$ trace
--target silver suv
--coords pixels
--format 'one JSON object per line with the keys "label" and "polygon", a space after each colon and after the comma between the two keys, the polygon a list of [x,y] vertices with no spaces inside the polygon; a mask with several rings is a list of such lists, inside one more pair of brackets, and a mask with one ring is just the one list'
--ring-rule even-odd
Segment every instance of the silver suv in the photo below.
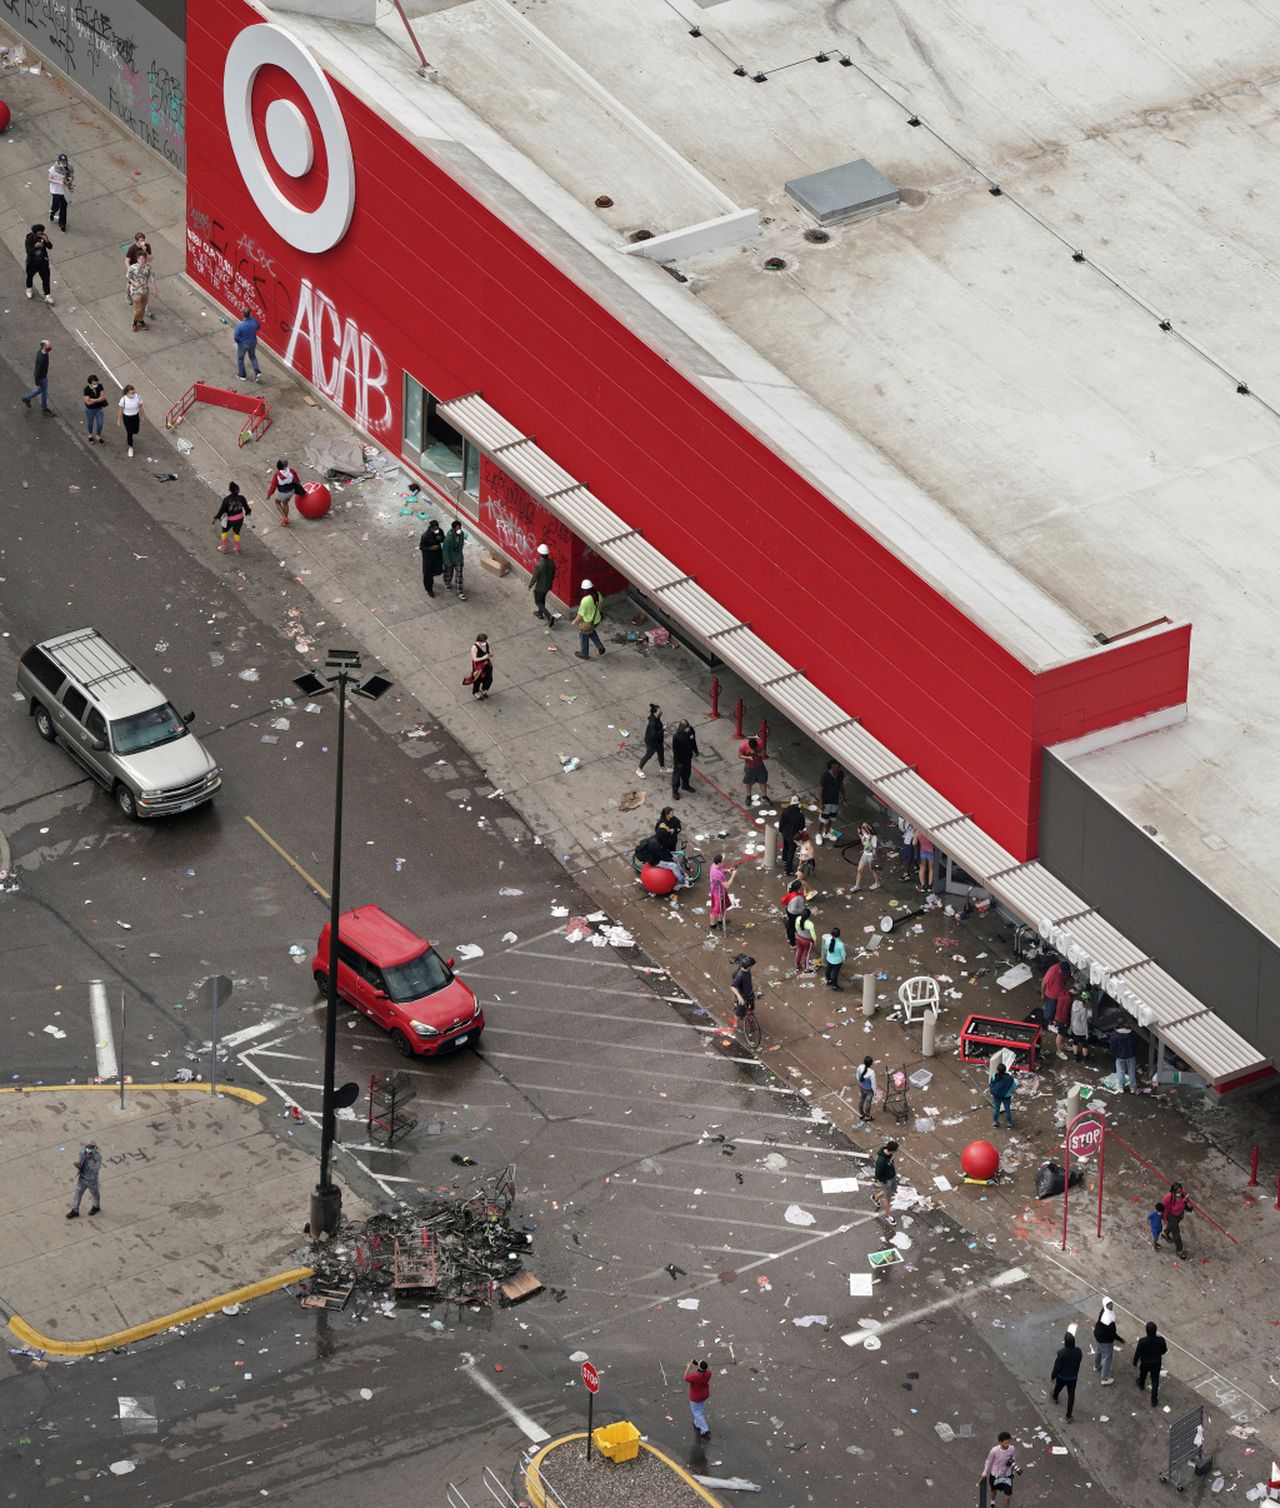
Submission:
{"label": "silver suv", "polygon": [[159,690],[96,630],[88,627],[35,644],[22,655],[16,680],[43,739],[60,742],[111,793],[121,811],[132,819],[184,812],[211,799],[221,783],[220,769],[188,727],[195,713],[180,716]]}

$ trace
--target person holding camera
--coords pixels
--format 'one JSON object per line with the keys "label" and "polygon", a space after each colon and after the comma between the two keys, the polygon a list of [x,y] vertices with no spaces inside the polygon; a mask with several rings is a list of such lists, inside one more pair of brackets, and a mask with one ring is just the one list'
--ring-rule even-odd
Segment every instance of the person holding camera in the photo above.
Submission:
{"label": "person holding camera", "polygon": [[690,1409],[695,1430],[701,1439],[709,1440],[711,1436],[705,1411],[709,1400],[711,1378],[709,1363],[706,1359],[694,1359],[689,1362],[683,1381],[688,1385]]}
{"label": "person holding camera", "polygon": [[26,262],[26,298],[33,299],[33,280],[38,278],[42,286],[45,302],[52,305],[54,301],[50,291],[50,268],[49,255],[51,243],[42,224],[33,224],[25,240]]}

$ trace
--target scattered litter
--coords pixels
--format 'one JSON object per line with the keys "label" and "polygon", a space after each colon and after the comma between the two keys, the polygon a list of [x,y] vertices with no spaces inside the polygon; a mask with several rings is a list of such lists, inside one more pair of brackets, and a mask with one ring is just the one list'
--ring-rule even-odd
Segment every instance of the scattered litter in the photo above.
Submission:
{"label": "scattered litter", "polygon": [[793,1318],[793,1325],[802,1328],[807,1328],[816,1324],[826,1326],[829,1322],[829,1317],[825,1315],[810,1314],[802,1317]]}
{"label": "scattered litter", "polygon": [[506,897],[518,897],[523,895],[523,890],[517,887],[512,887],[506,886],[500,888],[499,895]]}
{"label": "scattered litter", "polygon": [[802,1209],[798,1204],[792,1204],[786,1209],[784,1217],[788,1223],[798,1226],[809,1226],[815,1223],[815,1216]]}
{"label": "scattered litter", "polygon": [[121,1422],[122,1433],[126,1435],[158,1434],[159,1426],[157,1412],[153,1398],[118,1396],[118,1418]]}
{"label": "scattered litter", "polygon": [[364,1401],[371,1401],[374,1395],[372,1390],[366,1387],[359,1390],[359,1395]]}
{"label": "scattered litter", "polygon": [[874,1277],[873,1273],[854,1273],[849,1275],[849,1291],[851,1297],[873,1297]]}
{"label": "scattered litter", "polygon": [[573,1363],[577,1364],[589,1360],[589,1353],[580,1350],[571,1353],[568,1359]]}
{"label": "scattered litter", "polygon": [[518,940],[518,935],[511,930],[503,934],[502,941],[507,944],[515,944]]}
{"label": "scattered litter", "polygon": [[685,1310],[698,1310],[700,1306],[700,1300],[696,1298],[691,1297],[689,1298],[683,1298],[678,1300],[678,1307]]}
{"label": "scattered litter", "polygon": [[44,1033],[48,1034],[59,1040],[64,1039],[68,1033],[52,1024],[48,1024],[43,1029]]}
{"label": "scattered litter", "polygon": [[892,1238],[892,1245],[900,1251],[904,1251],[910,1249],[912,1242],[910,1237],[904,1232],[898,1231],[893,1234]]}
{"label": "scattered litter", "polygon": [[257,682],[260,677],[258,669],[254,667],[249,667],[239,673],[239,679],[248,682]]}
{"label": "scattered litter", "polygon": [[109,1469],[111,1473],[120,1476],[133,1472],[136,1468],[136,1462],[129,1460],[120,1460],[110,1464]]}
{"label": "scattered litter", "polygon": [[123,930],[132,930],[132,924],[126,922],[118,919],[115,924]]}
{"label": "scattered litter", "polygon": [[479,946],[472,944],[462,944],[457,946],[456,951],[457,956],[465,961],[479,958],[484,956],[484,950]]}
{"label": "scattered litter", "polygon": [[567,906],[553,906],[550,913],[553,917],[562,918],[569,916],[569,910]]}
{"label": "scattered litter", "polygon": [[938,1189],[943,1192],[949,1192],[953,1191],[953,1186],[948,1178],[944,1175],[934,1175],[933,1182]]}
{"label": "scattered litter", "polygon": [[229,1305],[223,1306],[221,1311],[224,1315],[231,1316],[237,1315],[241,1312],[242,1306],[238,1303],[234,1303]]}
{"label": "scattered litter", "polygon": [[920,1090],[924,1090],[931,1082],[933,1075],[931,1071],[926,1069],[920,1069],[909,1075],[909,1082]]}
{"label": "scattered litter", "polygon": [[859,1180],[855,1178],[842,1177],[840,1178],[829,1178],[821,1180],[821,1191],[825,1194],[856,1193],[859,1191]]}
{"label": "scattered litter", "polygon": [[299,944],[292,944],[289,949],[289,955],[296,960],[300,960],[306,956],[306,949]]}
{"label": "scattered litter", "polygon": [[507,1304],[512,1305],[523,1301],[542,1291],[543,1283],[532,1274],[526,1271],[518,1274],[500,1285],[500,1293]]}
{"label": "scattered litter", "polygon": [[1032,978],[1032,971],[1029,965],[1024,962],[1016,965],[998,976],[995,981],[998,987],[1006,991],[1014,989]]}

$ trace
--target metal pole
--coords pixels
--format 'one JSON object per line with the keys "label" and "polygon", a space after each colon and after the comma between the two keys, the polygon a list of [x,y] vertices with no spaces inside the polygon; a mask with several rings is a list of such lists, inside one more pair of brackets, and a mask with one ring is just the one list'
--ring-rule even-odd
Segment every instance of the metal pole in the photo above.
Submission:
{"label": "metal pole", "polygon": [[337,676],[339,717],[330,905],[330,927],[325,1026],[325,1048],[319,1181],[312,1202],[312,1236],[336,1234],[341,1222],[341,1192],[331,1179],[331,1157],[335,1133],[334,1086],[336,1050],[338,943],[339,933],[345,739],[345,708],[348,673],[341,670]]}
{"label": "metal pole", "polygon": [[743,726],[742,726],[744,711],[743,701],[740,697],[737,701],[735,711],[735,737],[741,739],[743,736]]}
{"label": "metal pole", "polygon": [[922,1019],[922,1056],[928,1058],[935,1055],[936,1014],[931,1009],[926,1009]]}
{"label": "metal pole", "polygon": [[1251,1157],[1250,1176],[1247,1187],[1254,1187],[1258,1185],[1258,1170],[1260,1149],[1256,1145],[1252,1148]]}
{"label": "metal pole", "polygon": [[594,1392],[588,1391],[588,1423],[586,1456],[589,1461],[591,1457],[592,1431]]}
{"label": "metal pole", "polygon": [[1099,1149],[1098,1209],[1097,1220],[1097,1236],[1100,1240],[1102,1233],[1102,1216],[1105,1149],[1107,1133],[1104,1123],[1102,1140]]}
{"label": "metal pole", "polygon": [[762,718],[759,728],[758,734],[761,756],[767,754],[767,743],[769,731],[769,726],[766,720]]}
{"label": "metal pole", "polygon": [[125,1037],[126,1015],[126,1002],[125,991],[122,986],[121,993],[121,1024],[120,1037],[119,1076],[120,1106],[123,1111],[125,1105]]}
{"label": "metal pole", "polygon": [[864,1017],[869,1018],[874,1017],[876,1006],[876,978],[874,972],[869,972],[862,975],[863,985],[863,1002],[862,1006]]}
{"label": "metal pole", "polygon": [[212,1012],[211,1047],[210,1091],[211,1098],[216,1093],[217,1083],[218,1014],[218,996],[216,990],[213,997]]}
{"label": "metal pole", "polygon": [[721,689],[718,677],[713,676],[711,687],[711,695],[710,718],[714,720],[718,719],[720,716],[718,708],[719,694]]}
{"label": "metal pole", "polygon": [[1063,1212],[1062,1249],[1065,1253],[1067,1245],[1067,1220],[1068,1216],[1070,1156],[1069,1147],[1069,1139],[1070,1123],[1068,1123],[1068,1134],[1064,1141],[1064,1186],[1063,1197],[1064,1201]]}

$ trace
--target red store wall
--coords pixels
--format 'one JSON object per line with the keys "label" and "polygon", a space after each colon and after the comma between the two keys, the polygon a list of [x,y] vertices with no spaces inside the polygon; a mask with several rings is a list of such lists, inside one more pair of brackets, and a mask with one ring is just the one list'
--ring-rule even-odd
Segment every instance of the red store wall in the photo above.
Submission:
{"label": "red store wall", "polygon": [[[188,271],[229,309],[250,305],[263,321],[263,338],[380,442],[399,454],[401,375],[406,370],[442,400],[476,390],[555,459],[832,696],[1021,859],[1035,854],[1041,746],[1186,700],[1189,630],[1176,628],[1037,676],[847,517],[495,214],[373,109],[333,80],[356,162],[356,207],[346,238],[322,255],[301,254],[274,232],[247,193],[228,141],[222,103],[223,58],[237,32],[262,19],[244,0],[201,0],[188,14]],[[297,82],[276,67],[259,74],[253,102],[260,143],[265,106],[276,94],[294,101],[314,125],[314,114]],[[316,164],[300,185],[273,175],[293,201],[310,208],[323,196],[327,165],[319,149]],[[500,490],[490,475],[488,528]]]}

